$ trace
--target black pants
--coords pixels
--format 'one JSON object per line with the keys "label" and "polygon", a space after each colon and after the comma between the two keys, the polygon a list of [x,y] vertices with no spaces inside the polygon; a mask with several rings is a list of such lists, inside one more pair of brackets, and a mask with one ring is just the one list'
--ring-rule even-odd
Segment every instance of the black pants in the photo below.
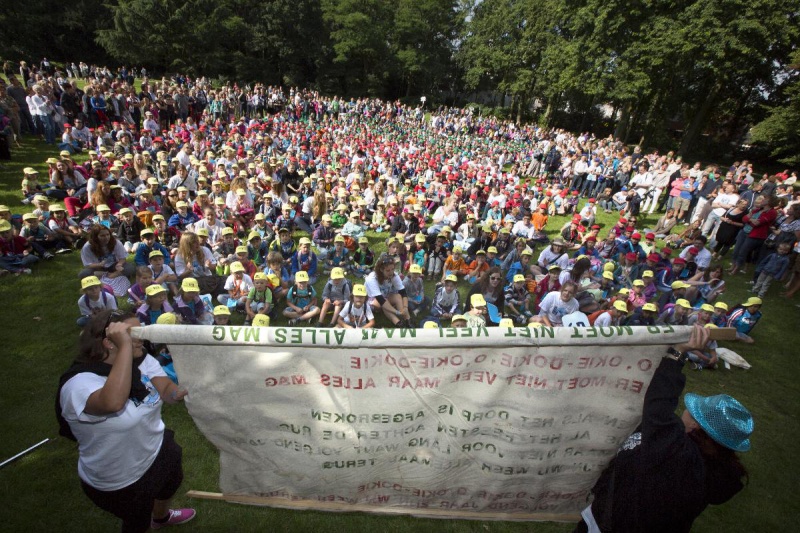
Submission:
{"label": "black pants", "polygon": [[154,500],[169,500],[177,491],[183,481],[182,460],[182,449],[174,440],[174,431],[166,429],[162,445],[154,462],[139,480],[124,488],[112,491],[101,491],[81,481],[83,492],[99,507],[123,520],[121,532],[126,533],[146,532],[150,527]]}

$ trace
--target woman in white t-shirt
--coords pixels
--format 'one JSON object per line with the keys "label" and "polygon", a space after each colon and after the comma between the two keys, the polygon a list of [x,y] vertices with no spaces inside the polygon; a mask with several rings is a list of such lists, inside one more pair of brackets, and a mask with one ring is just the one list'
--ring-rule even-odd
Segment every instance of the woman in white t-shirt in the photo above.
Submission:
{"label": "woman in white t-shirt", "polygon": [[60,412],[79,446],[78,472],[84,493],[99,507],[122,519],[124,532],[140,532],[190,521],[195,515],[194,509],[169,509],[170,500],[180,486],[183,478],[181,448],[174,440],[172,430],[166,430],[161,417],[162,402],[175,403],[182,400],[188,394],[169,379],[158,362],[144,351],[142,341],[131,337],[130,328],[139,326],[139,321],[133,314],[119,311],[107,311],[94,316],[81,333],[80,354],[74,365],[62,376],[59,396]]}
{"label": "woman in white t-shirt", "polygon": [[365,284],[367,290],[368,304],[375,310],[381,309],[387,318],[397,327],[412,327],[408,307],[408,300],[403,282],[395,270],[395,258],[385,253],[376,263],[375,270],[366,277]]}
{"label": "woman in white t-shirt", "polygon": [[579,304],[575,297],[579,286],[574,281],[567,281],[562,284],[560,291],[554,291],[547,294],[543,299],[540,305],[540,313],[529,320],[530,323],[543,323],[548,326],[561,326],[564,316],[571,314],[579,310]]}

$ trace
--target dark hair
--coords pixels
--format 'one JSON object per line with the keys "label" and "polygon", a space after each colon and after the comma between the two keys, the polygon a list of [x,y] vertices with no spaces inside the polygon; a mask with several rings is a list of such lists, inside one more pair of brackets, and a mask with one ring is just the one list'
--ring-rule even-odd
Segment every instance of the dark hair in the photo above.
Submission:
{"label": "dark hair", "polygon": [[691,430],[688,435],[697,445],[707,463],[711,462],[721,466],[726,467],[736,475],[736,480],[740,482],[743,478],[746,484],[749,479],[749,474],[734,450],[724,446],[714,440],[701,428],[698,427]]}
{"label": "dark hair", "polygon": [[390,278],[385,278],[384,267],[388,264],[395,264],[395,258],[384,252],[379,258],[375,265],[374,271],[379,283],[384,283],[388,279],[393,278],[394,272],[388,277]]}
{"label": "dark hair", "polygon": [[575,282],[579,282],[584,273],[591,268],[591,260],[588,258],[581,258],[575,262],[571,271],[570,272],[570,280]]}
{"label": "dark hair", "polygon": [[493,296],[497,297],[504,292],[504,287],[502,281],[503,276],[500,268],[496,266],[485,271],[481,276],[476,283],[479,294],[488,294],[491,286],[489,280],[490,277],[494,274],[501,276],[501,281],[495,290]]}
{"label": "dark hair", "polygon": [[111,323],[122,322],[136,316],[132,313],[127,311],[111,310],[107,310],[94,315],[81,332],[79,340],[79,347],[77,361],[85,363],[102,362],[108,357],[108,352],[102,342],[105,338],[105,328]]}
{"label": "dark hair", "polygon": [[[116,246],[116,239],[114,233],[107,227],[100,224],[96,224],[91,227],[88,238],[88,244],[92,252],[97,258],[101,258],[105,255],[113,252]],[[98,239],[99,233],[103,231],[108,231],[110,235],[110,239],[106,250],[103,250]]]}

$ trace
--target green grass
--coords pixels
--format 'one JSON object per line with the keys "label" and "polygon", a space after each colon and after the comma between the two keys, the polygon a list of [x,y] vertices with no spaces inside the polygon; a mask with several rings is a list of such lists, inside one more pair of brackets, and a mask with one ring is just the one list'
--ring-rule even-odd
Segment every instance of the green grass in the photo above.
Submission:
{"label": "green grass", "polygon": [[[730,393],[742,401],[754,414],[756,422],[751,451],[742,457],[750,473],[750,485],[728,505],[708,509],[696,522],[695,532],[743,531],[787,531],[800,516],[800,508],[793,490],[798,470],[793,450],[800,437],[797,402],[800,397],[800,372],[796,360],[800,309],[776,295],[779,289],[776,285],[764,306],[765,317],[755,331],[755,346],[731,345],[754,366],[749,372],[737,369],[699,372],[688,371],[688,390],[703,394]],[[35,266],[33,276],[0,278],[0,322],[2,326],[3,392],[0,399],[4,420],[0,434],[0,459],[7,458],[43,439],[58,436],[52,407],[58,377],[74,358],[78,331],[76,326],[79,258],[74,254]],[[197,507],[200,516],[181,531],[250,531],[266,527],[280,531],[338,531],[522,532],[568,532],[573,526],[563,524],[433,520],[348,513],[342,514],[291,511],[189,499],[182,494],[188,489],[218,492],[218,453],[197,430],[183,406],[164,408],[165,423],[174,429],[184,450],[185,481],[176,503]],[[0,471],[0,492],[6,495],[2,529],[8,531],[108,531],[118,529],[118,520],[94,507],[80,490],[76,471],[77,451],[73,442],[58,438]],[[19,195],[22,167],[33,166],[44,172],[44,159],[55,154],[38,141],[26,140],[24,148],[13,151],[14,161],[0,165],[0,202],[10,206],[14,212],[24,212]],[[744,276],[730,280],[723,300],[733,305],[746,297]],[[371,234],[374,249],[380,251],[382,236]],[[600,223],[609,226],[614,217],[600,214]],[[551,221],[551,228],[561,227],[564,217]]]}

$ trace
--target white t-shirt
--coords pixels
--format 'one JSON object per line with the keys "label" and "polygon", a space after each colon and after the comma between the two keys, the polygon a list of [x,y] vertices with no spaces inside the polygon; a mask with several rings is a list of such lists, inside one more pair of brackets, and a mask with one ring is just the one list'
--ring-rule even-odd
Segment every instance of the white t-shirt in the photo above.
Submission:
{"label": "white t-shirt", "polygon": [[167,377],[161,366],[153,357],[147,355],[139,366],[143,382],[151,394],[137,406],[130,398],[122,410],[112,415],[95,416],[84,412],[89,396],[104,386],[107,378],[91,373],[81,373],[68,380],[62,388],[60,396],[62,412],[79,444],[78,472],[81,479],[98,490],[111,491],[123,488],[138,480],[151,466],[157,455],[162,443],[165,426],[161,418],[162,401],[158,392],[151,382],[153,377]]}
{"label": "white t-shirt", "polygon": [[587,315],[579,311],[574,312],[569,314],[562,317],[562,322],[564,326],[571,327],[589,327],[590,323]]}
{"label": "white t-shirt", "polygon": [[82,316],[91,316],[98,312],[105,310],[117,310],[117,304],[115,296],[109,294],[102,289],[99,297],[96,301],[92,300],[85,294],[80,297],[78,301],[78,306]]}
{"label": "white t-shirt", "polygon": [[723,193],[718,195],[714,202],[728,207],[718,207],[714,208],[712,212],[716,215],[721,217],[726,212],[728,208],[732,207],[738,202],[739,196],[738,194],[729,194]]}
{"label": "white t-shirt", "polygon": [[610,312],[606,311],[598,316],[595,321],[594,326],[597,327],[605,327],[614,325]]}
{"label": "white t-shirt", "polygon": [[539,316],[546,316],[552,324],[558,326],[562,325],[563,317],[579,310],[579,302],[573,298],[566,302],[562,302],[560,291],[552,291],[545,296],[540,305]]}
{"label": "white t-shirt", "polygon": [[371,306],[367,305],[366,303],[359,308],[355,307],[352,302],[347,302],[339,314],[346,324],[356,327],[362,327],[370,321],[374,319],[374,315]]}
{"label": "white t-shirt", "polygon": [[394,274],[392,278],[387,279],[383,283],[379,283],[376,273],[372,271],[365,280],[365,285],[370,301],[379,296],[387,297],[391,294],[397,293],[405,288],[403,283],[398,274]]}
{"label": "white t-shirt", "polygon": [[223,288],[227,291],[237,288],[240,295],[246,296],[254,286],[254,284],[251,278],[248,274],[243,274],[241,281],[237,281],[234,274],[230,274],[226,280]]}

